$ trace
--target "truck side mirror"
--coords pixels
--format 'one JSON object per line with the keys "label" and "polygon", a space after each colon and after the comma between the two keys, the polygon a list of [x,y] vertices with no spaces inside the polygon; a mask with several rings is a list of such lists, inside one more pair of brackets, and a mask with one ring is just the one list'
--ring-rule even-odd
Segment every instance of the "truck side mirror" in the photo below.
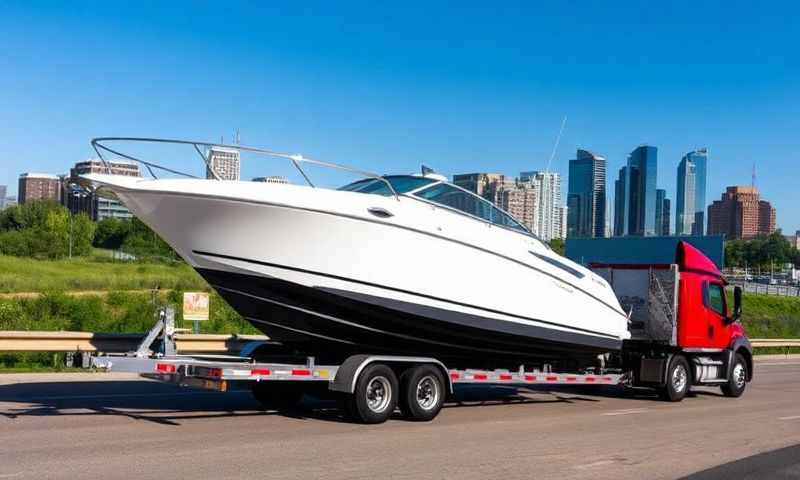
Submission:
{"label": "truck side mirror", "polygon": [[733,312],[731,320],[731,324],[732,323],[739,320],[741,316],[742,310],[742,288],[739,286],[734,286],[734,303]]}

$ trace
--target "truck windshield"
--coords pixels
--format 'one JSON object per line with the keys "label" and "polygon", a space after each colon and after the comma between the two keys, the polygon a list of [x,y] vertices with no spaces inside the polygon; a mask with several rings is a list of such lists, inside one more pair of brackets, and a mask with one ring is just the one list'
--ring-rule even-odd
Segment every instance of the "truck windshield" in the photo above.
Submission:
{"label": "truck windshield", "polygon": [[[391,175],[382,177],[390,183],[396,192],[400,194],[415,190],[436,181],[435,179],[410,175]],[[385,182],[372,178],[357,181],[341,187],[337,190],[365,193],[369,193],[388,196],[393,194],[388,187]]]}

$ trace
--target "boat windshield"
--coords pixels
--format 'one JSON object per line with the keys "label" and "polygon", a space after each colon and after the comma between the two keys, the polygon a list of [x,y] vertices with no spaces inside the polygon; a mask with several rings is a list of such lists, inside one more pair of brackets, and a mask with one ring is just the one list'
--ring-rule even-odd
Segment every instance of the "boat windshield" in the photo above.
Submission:
{"label": "boat windshield", "polygon": [[[410,175],[390,175],[381,177],[391,184],[395,191],[399,194],[410,192],[424,186],[437,181],[436,179]],[[390,196],[394,195],[387,186],[385,182],[372,178],[354,182],[339,188],[337,190],[365,193],[377,194],[386,196]]]}
{"label": "boat windshield", "polygon": [[491,223],[531,235],[527,229],[509,215],[496,207],[490,202],[472,193],[447,183],[442,182],[415,193],[413,195],[438,204],[443,205]]}

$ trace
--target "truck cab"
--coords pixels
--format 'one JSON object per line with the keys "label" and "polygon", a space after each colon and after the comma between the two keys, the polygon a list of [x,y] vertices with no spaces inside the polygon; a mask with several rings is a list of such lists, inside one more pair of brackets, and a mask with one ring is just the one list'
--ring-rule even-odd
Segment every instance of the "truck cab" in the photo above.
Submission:
{"label": "truck cab", "polygon": [[726,293],[727,282],[718,267],[700,251],[684,240],[677,244],[674,264],[594,264],[591,268],[610,283],[623,307],[629,314],[629,330],[632,338],[624,343],[621,359],[624,368],[629,372],[633,386],[653,387],[659,390],[664,398],[673,401],[682,400],[692,385],[719,386],[727,396],[739,397],[753,376],[752,348],[740,322],[742,296],[740,287],[734,287],[732,306]]}

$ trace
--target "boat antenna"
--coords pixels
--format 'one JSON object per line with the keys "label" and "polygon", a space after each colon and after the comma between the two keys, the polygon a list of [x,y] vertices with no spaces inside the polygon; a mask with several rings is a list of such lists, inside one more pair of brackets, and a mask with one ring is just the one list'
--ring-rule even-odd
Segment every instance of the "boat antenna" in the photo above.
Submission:
{"label": "boat antenna", "polygon": [[549,159],[547,165],[545,172],[549,172],[550,167],[556,153],[562,135],[566,124],[567,116],[565,115],[562,120],[559,132],[558,134],[553,148]]}

